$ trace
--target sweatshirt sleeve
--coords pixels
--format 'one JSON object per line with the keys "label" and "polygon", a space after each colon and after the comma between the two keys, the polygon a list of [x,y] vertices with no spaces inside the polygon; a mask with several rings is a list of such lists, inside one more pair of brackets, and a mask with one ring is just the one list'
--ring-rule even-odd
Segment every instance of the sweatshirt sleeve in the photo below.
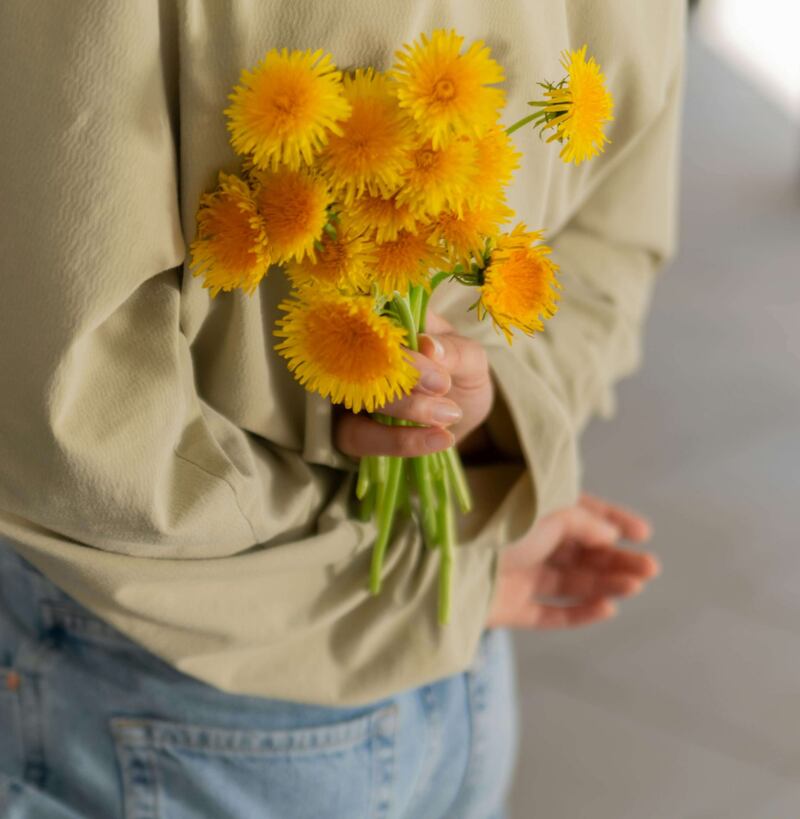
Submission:
{"label": "sweatshirt sleeve", "polygon": [[516,332],[512,346],[464,314],[470,295],[440,296],[439,305],[446,305],[448,319],[459,322],[461,332],[480,338],[488,352],[491,371],[497,389],[494,407],[486,423],[498,460],[506,459],[521,465],[509,493],[516,497],[507,507],[506,537],[494,543],[496,549],[528,532],[540,516],[577,500],[580,483],[579,436],[592,416],[610,417],[614,413],[615,382],[635,371],[640,362],[643,325],[658,274],[675,250],[679,130],[683,83],[683,31],[676,26],[676,40],[667,54],[674,59],[662,91],[662,101],[646,125],[628,134],[624,116],[614,139],[622,144],[610,155],[597,156],[579,203],[561,227],[544,240],[553,247],[553,258],[560,266],[559,312],[545,323],[545,330],[531,338]]}
{"label": "sweatshirt sleeve", "polygon": [[[174,4],[142,0],[122,11],[102,0],[84,0],[64,7],[15,1],[7,7],[0,33],[0,105],[7,114],[0,132],[0,174],[5,212],[0,227],[2,294],[0,301],[0,530],[45,574],[90,610],[186,673],[231,692],[339,705],[365,703],[461,670],[472,662],[488,605],[494,556],[487,549],[466,549],[454,567],[452,625],[442,629],[436,622],[437,570],[411,524],[396,534],[381,595],[373,598],[366,587],[374,529],[348,515],[352,474],[304,459],[303,393],[271,350],[275,293],[264,287],[256,299],[233,293],[205,323],[190,317],[209,349],[202,383],[224,395],[250,395],[244,411],[233,405],[222,412],[198,391],[197,361],[182,320],[209,296],[194,280],[186,304],[182,281],[186,244],[178,202],[194,166],[177,151],[181,106],[177,91]],[[247,355],[264,357],[263,380],[241,383]],[[211,143],[204,134],[193,134],[196,151]],[[281,409],[274,421],[264,413],[270,402]],[[247,430],[229,416],[247,413]]]}

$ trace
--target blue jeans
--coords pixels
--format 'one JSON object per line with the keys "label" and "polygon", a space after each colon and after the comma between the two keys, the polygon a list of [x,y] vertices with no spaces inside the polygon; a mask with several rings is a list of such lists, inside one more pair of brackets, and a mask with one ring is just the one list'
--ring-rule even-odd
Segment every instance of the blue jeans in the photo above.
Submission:
{"label": "blue jeans", "polygon": [[7,819],[333,819],[502,819],[516,757],[518,736],[515,670],[510,634],[501,628],[484,631],[472,669],[362,707],[336,708],[225,693],[177,671],[80,606],[23,559],[0,536],[0,817]]}

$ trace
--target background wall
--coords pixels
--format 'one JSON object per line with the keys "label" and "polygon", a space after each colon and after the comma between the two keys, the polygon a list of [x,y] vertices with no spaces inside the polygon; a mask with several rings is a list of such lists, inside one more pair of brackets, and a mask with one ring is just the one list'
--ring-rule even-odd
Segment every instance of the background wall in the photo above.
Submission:
{"label": "background wall", "polygon": [[797,819],[800,815],[800,118],[795,119],[793,79],[782,93],[766,93],[766,75],[738,51],[702,4],[691,35],[683,140],[681,251],[658,285],[648,326],[643,370],[618,388],[619,413],[611,422],[594,422],[584,440],[586,489],[643,510],[655,523],[654,546],[665,572],[641,598],[625,602],[616,620],[573,633],[515,633],[524,722],[513,804],[513,819]]}

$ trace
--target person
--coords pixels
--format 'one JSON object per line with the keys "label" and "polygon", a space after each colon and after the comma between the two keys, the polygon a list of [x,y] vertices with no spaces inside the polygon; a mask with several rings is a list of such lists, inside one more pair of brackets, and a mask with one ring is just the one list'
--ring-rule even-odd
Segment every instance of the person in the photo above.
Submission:
{"label": "person", "polygon": [[[0,95],[6,112],[0,142],[3,187],[0,385],[0,816],[45,819],[143,817],[503,817],[517,750],[517,703],[510,629],[578,625],[610,617],[613,598],[636,594],[659,569],[653,555],[619,545],[648,540],[648,524],[639,514],[580,492],[579,434],[590,417],[613,413],[613,384],[639,364],[641,330],[656,275],[674,250],[675,173],[683,64],[683,3],[663,0],[633,7],[624,0],[479,3],[277,0],[150,0],[121,8],[96,0],[62,6],[16,1],[7,4],[0,36]],[[366,585],[374,527],[351,514],[354,466],[361,455],[425,446],[420,429],[385,431],[302,390],[272,350],[271,331],[287,281],[273,268],[252,297],[236,291],[211,300],[186,263],[199,196],[213,186],[218,169],[237,170],[221,110],[240,72],[272,48],[325,48],[342,65],[390,66],[395,48],[426,30],[443,27],[486,41],[506,70],[507,110],[522,112],[536,82],[557,72],[560,49],[589,43],[615,93],[615,117],[606,153],[581,168],[568,167],[530,132],[508,199],[521,220],[545,228],[562,272],[561,309],[542,334],[508,344],[467,312],[466,291],[441,285],[430,302],[433,316],[417,362],[440,380],[387,410],[431,422],[440,448],[455,440],[465,460],[476,507],[459,522],[450,624],[436,621],[437,568],[412,521],[399,523],[386,557],[381,595],[371,596]],[[457,405],[461,418],[447,425],[426,415],[437,402]],[[551,596],[570,598],[571,606],[552,606]]]}

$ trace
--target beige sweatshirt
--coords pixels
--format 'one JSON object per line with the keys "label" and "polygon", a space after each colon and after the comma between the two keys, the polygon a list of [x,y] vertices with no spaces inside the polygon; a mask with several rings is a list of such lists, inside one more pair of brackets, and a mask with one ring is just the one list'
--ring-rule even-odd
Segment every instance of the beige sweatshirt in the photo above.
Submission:
{"label": "beige sweatshirt", "polygon": [[[122,6],[101,0],[54,3],[10,0],[0,30],[0,178],[3,192],[0,236],[0,532],[33,564],[88,608],[179,669],[226,691],[325,704],[363,704],[465,669],[471,664],[495,588],[498,552],[545,513],[576,500],[579,485],[578,434],[591,415],[612,412],[612,385],[639,363],[641,327],[656,273],[674,247],[676,156],[683,64],[684,0],[200,0],[139,0]],[[604,70],[616,104],[607,153],[575,168],[526,128],[513,136],[524,157],[510,192],[511,205],[530,229],[544,228],[562,272],[561,311],[533,338],[518,335],[513,346],[466,310],[475,293],[449,283],[438,290],[431,306],[487,348],[499,396],[488,425],[497,445],[497,462],[468,469],[477,509],[461,522],[453,581],[452,622],[441,628],[436,621],[437,565],[412,522],[401,524],[388,550],[382,594],[371,597],[366,583],[375,526],[352,518],[354,462],[332,447],[330,404],[302,390],[272,348],[276,305],[289,289],[281,272],[274,268],[252,296],[224,292],[214,301],[186,266],[200,194],[214,186],[218,169],[238,170],[222,111],[242,68],[253,66],[272,47],[327,49],[341,67],[370,64],[387,69],[400,45],[435,27],[454,27],[468,39],[484,38],[506,70],[507,124],[528,113],[538,80],[560,78],[559,52],[586,43]]]}

